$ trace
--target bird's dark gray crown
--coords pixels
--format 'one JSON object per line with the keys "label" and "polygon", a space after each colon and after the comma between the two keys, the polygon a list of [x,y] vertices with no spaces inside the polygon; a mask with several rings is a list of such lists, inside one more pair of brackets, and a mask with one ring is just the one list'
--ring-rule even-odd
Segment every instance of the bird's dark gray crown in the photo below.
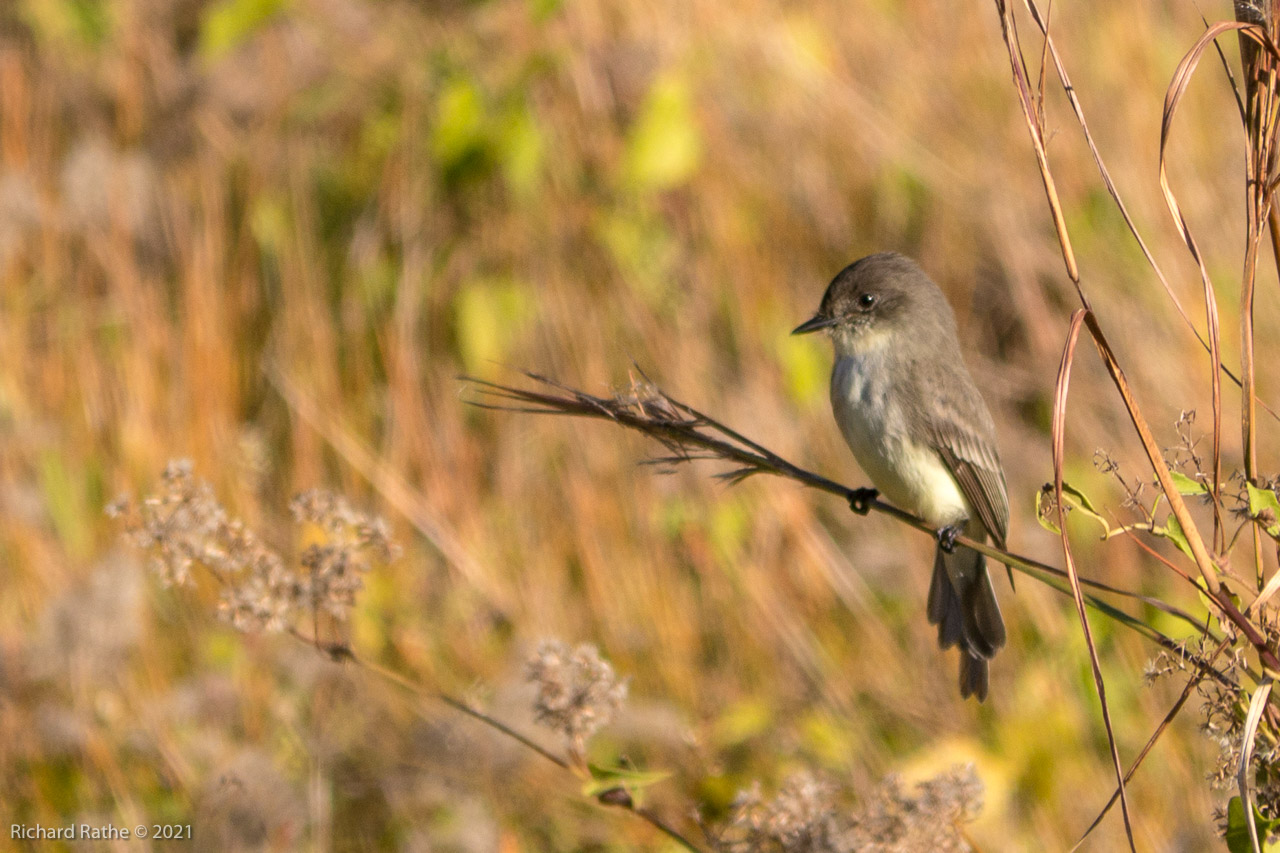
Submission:
{"label": "bird's dark gray crown", "polygon": [[[832,280],[823,297],[819,315],[843,323],[882,326],[907,318],[917,326],[938,324],[954,333],[954,318],[950,307],[940,289],[913,260],[894,252],[883,252],[867,256],[847,266]],[[918,333],[927,334],[936,329],[918,328]]]}

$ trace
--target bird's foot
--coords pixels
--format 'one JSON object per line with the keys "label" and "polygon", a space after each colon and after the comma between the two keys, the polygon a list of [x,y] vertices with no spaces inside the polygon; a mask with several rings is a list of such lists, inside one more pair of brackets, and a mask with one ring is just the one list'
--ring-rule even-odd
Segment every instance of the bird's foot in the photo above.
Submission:
{"label": "bird's foot", "polygon": [[937,532],[937,538],[939,546],[943,551],[949,554],[954,552],[957,537],[963,532],[963,526],[958,524],[953,524],[940,528]]}
{"label": "bird's foot", "polygon": [[864,516],[868,514],[872,504],[879,496],[878,490],[874,488],[858,488],[850,491],[848,497],[850,507],[856,513]]}

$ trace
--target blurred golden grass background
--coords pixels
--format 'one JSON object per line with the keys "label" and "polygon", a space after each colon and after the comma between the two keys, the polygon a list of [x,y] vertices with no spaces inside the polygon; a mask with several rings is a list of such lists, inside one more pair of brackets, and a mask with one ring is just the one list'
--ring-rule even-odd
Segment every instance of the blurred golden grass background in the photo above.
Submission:
{"label": "blurred golden grass background", "polygon": [[[532,728],[519,663],[540,637],[593,642],[632,682],[626,713],[594,747],[676,775],[650,794],[654,807],[682,822],[694,806],[713,819],[755,778],[769,789],[798,766],[823,769],[867,791],[890,772],[916,777],[974,760],[987,787],[986,808],[971,835],[984,851],[1069,847],[1111,793],[1111,775],[1083,643],[1069,602],[1029,581],[999,590],[1011,630],[985,706],[962,703],[923,615],[931,542],[884,519],[854,517],[839,502],[761,478],[730,488],[693,469],[666,476],[637,463],[658,450],[605,426],[482,411],[464,404],[460,372],[508,381],[527,367],[598,393],[627,383],[637,366],[668,391],[800,463],[855,486],[864,483],[829,416],[825,343],[788,338],[840,266],[886,247],[915,256],[952,298],[971,366],[997,417],[1013,503],[1012,548],[1056,563],[1057,542],[1034,523],[1033,493],[1051,475],[1048,428],[1052,384],[1074,295],[1064,275],[992,8],[901,2],[802,4],[540,0],[421,4],[388,0],[22,0],[0,11],[0,634],[0,816],[8,823],[194,823],[199,849],[661,850],[667,843],[644,823],[577,799],[574,784],[442,707],[418,716],[396,695],[283,638],[240,636],[214,620],[204,595],[160,591],[101,510],[117,493],[145,491],[170,457],[189,457],[234,512],[287,546],[289,495],[322,484],[390,517],[406,554],[372,577],[351,626],[356,649],[425,683],[473,695],[515,726]],[[1199,282],[1161,201],[1155,173],[1161,107],[1171,70],[1204,27],[1194,5],[1073,1],[1053,6],[1055,34],[1110,170],[1181,297],[1198,317]],[[1089,293],[1152,422],[1170,446],[1181,409],[1208,410],[1208,360],[1167,302],[1102,188],[1063,98],[1049,97],[1050,153]],[[1240,129],[1222,70],[1206,64],[1176,123],[1173,181],[1219,282],[1238,281],[1242,240]],[[1216,754],[1188,712],[1164,739],[1130,790],[1140,848],[1200,851],[1216,844],[1205,777]],[[1069,479],[1120,513],[1119,491],[1090,464],[1099,446],[1141,472],[1125,413],[1092,357],[1077,366],[1069,425]],[[1130,760],[1176,696],[1176,685],[1141,686],[1151,644],[1095,618],[1122,754]],[[1130,543],[1089,544],[1078,553],[1086,574],[1200,607]],[[1259,304],[1260,397],[1275,403],[1275,283],[1264,279]],[[1223,287],[1225,362],[1238,363],[1233,286]],[[1087,845],[1105,851],[1124,843],[1114,814]],[[388,477],[411,485],[410,513],[388,498]],[[1265,472],[1276,448],[1266,427],[1260,448]]]}

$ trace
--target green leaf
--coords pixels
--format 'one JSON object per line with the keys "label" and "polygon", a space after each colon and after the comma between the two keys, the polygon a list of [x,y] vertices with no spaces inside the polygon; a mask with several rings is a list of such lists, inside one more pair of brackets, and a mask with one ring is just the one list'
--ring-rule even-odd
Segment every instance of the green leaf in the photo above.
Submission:
{"label": "green leaf", "polygon": [[[1063,504],[1070,511],[1079,512],[1097,522],[1103,528],[1101,538],[1105,538],[1111,529],[1109,523],[1096,509],[1087,495],[1064,481],[1062,493]],[[1053,495],[1053,487],[1047,484],[1037,491],[1035,500],[1036,516],[1041,526],[1055,535],[1060,535],[1061,531],[1053,519],[1056,515],[1046,503]]]}
{"label": "green leaf", "polygon": [[207,59],[214,60],[219,59],[241,43],[257,29],[266,23],[284,8],[286,0],[223,0],[208,8],[203,16],[200,29],[200,51]]}
{"label": "green leaf", "polygon": [[711,515],[708,531],[709,542],[717,558],[726,563],[739,562],[748,536],[752,529],[750,513],[737,496],[728,496],[719,501]]}
{"label": "green leaf", "polygon": [[1280,503],[1275,492],[1269,489],[1261,489],[1250,483],[1247,485],[1251,515],[1264,529],[1267,534],[1273,538],[1280,539]]}
{"label": "green leaf", "polygon": [[1073,500],[1090,516],[1101,520],[1105,528],[1106,523],[1089,498],[1082,492],[1074,487],[1069,483],[1064,482],[1063,487],[1064,494]]}
{"label": "green leaf", "polygon": [[1245,814],[1242,798],[1236,795],[1229,800],[1227,814],[1227,827],[1225,838],[1230,853],[1251,853],[1252,845]]}
{"label": "green leaf", "polygon": [[487,144],[486,131],[486,110],[481,92],[470,79],[458,78],[448,83],[442,91],[436,105],[435,123],[432,132],[431,140],[432,152],[439,163],[447,170],[455,169],[474,156],[483,152]]}
{"label": "green leaf", "polygon": [[670,777],[673,773],[664,770],[646,771],[621,767],[607,767],[588,763],[588,769],[592,778],[584,784],[583,795],[592,798],[612,789],[622,787],[634,795]]}
{"label": "green leaf", "polygon": [[357,156],[358,161],[380,171],[387,157],[401,138],[402,130],[402,117],[397,111],[390,109],[378,109],[365,116],[361,124]]}
{"label": "green leaf", "polygon": [[743,700],[728,706],[715,722],[712,731],[712,739],[719,747],[724,748],[735,746],[769,731],[775,724],[775,716],[770,705],[763,700]]}
{"label": "green leaf", "polygon": [[625,166],[625,175],[630,185],[641,190],[660,190],[672,188],[685,182],[695,173],[700,164],[702,151],[701,135],[694,115],[692,90],[684,76],[668,73],[658,78],[648,93],[630,135]]}
{"label": "green leaf", "polygon": [[830,358],[824,341],[811,340],[812,336],[808,336],[804,339],[783,338],[777,348],[787,390],[796,403],[807,404],[822,397],[828,383]]}
{"label": "green leaf", "polygon": [[[1253,849],[1243,803],[1240,797],[1236,795],[1228,802],[1226,839],[1228,850],[1232,853],[1250,853]],[[1255,824],[1262,849],[1268,853],[1275,853],[1280,850],[1280,844],[1268,838],[1280,828],[1280,819],[1268,819],[1262,816],[1255,807],[1253,811]]]}
{"label": "green leaf", "polygon": [[[1053,494],[1053,487],[1047,483],[1036,491],[1035,502],[1035,513],[1038,523],[1045,529],[1055,535],[1061,535],[1061,529],[1050,517],[1051,513],[1048,502]],[[1056,511],[1052,513],[1056,518]]]}
{"label": "green leaf", "polygon": [[560,9],[563,4],[563,0],[529,0],[529,6],[535,21],[540,22],[545,21],[554,15]]}
{"label": "green leaf", "polygon": [[799,728],[802,742],[806,749],[816,755],[823,765],[834,770],[847,765],[849,755],[856,754],[857,746],[854,736],[842,719],[828,712],[813,711],[799,720]]}
{"label": "green leaf", "polygon": [[218,673],[234,673],[236,666],[242,666],[246,647],[240,640],[240,635],[232,631],[222,630],[207,633],[200,652],[202,665]]}
{"label": "green leaf", "polygon": [[513,344],[522,337],[537,309],[532,288],[522,281],[507,279],[476,279],[465,284],[453,299],[458,348],[463,365],[468,373],[481,374],[492,371],[497,363],[503,362]]}
{"label": "green leaf", "polygon": [[111,23],[108,12],[109,6],[104,0],[72,0],[64,4],[68,9],[75,23],[76,29],[86,43],[96,47],[102,45],[110,35]]}
{"label": "green leaf", "polygon": [[654,306],[670,306],[673,301],[674,276],[669,275],[676,259],[675,243],[665,222],[650,212],[630,209],[624,206],[616,206],[601,214],[596,223],[595,235],[607,249],[627,284]]}
{"label": "green leaf", "polygon": [[254,198],[249,205],[248,220],[250,232],[261,251],[266,255],[278,256],[292,234],[293,224],[291,214],[284,198],[273,194],[263,194]]}
{"label": "green leaf", "polygon": [[99,48],[111,38],[113,26],[111,5],[105,0],[25,0],[19,7],[19,13],[38,41],[47,43],[48,49],[57,50],[72,47],[82,47]]}
{"label": "green leaf", "polygon": [[531,198],[537,189],[545,156],[545,145],[543,136],[533,115],[527,108],[521,107],[512,110],[506,114],[499,130],[498,144],[504,176],[508,185],[521,197]]}
{"label": "green leaf", "polygon": [[1169,473],[1180,495],[1186,496],[1195,495],[1203,495],[1209,493],[1209,487],[1204,483],[1178,471],[1170,469]]}
{"label": "green leaf", "polygon": [[1168,539],[1185,555],[1194,560],[1194,558],[1184,531],[1176,516],[1169,514],[1164,528],[1153,528],[1152,532],[1163,536]]}
{"label": "green leaf", "polygon": [[88,521],[93,516],[87,511],[85,497],[85,471],[82,466],[71,464],[65,456],[48,449],[39,455],[37,473],[46,511],[50,518],[59,541],[66,550],[78,557],[86,555],[91,548],[91,534]]}

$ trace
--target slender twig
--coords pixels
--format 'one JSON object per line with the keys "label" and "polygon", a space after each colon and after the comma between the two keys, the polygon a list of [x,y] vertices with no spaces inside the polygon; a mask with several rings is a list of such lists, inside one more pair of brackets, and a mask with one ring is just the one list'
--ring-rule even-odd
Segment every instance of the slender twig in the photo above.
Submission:
{"label": "slender twig", "polygon": [[[524,376],[553,390],[546,392],[509,386],[470,377],[462,377],[478,395],[468,402],[484,408],[607,420],[655,439],[671,454],[664,461],[676,463],[711,457],[735,465],[732,473],[736,481],[760,473],[781,476],[850,501],[856,493],[854,489],[804,469],[743,436],[738,431],[648,385],[628,395],[611,398],[598,397],[528,371]],[[998,547],[961,536],[956,541],[1039,581],[1070,597],[1066,571]],[[1186,653],[1181,644],[1153,627],[1086,592],[1083,599],[1088,607],[1141,634],[1199,669],[1205,664]],[[1179,608],[1153,598],[1081,577],[1079,583],[1100,591],[1134,599],[1180,619],[1214,643],[1218,638],[1199,620]],[[936,530],[915,516],[881,500],[868,502],[869,508],[936,538]],[[1227,676],[1210,668],[1205,674],[1224,684],[1231,684]]]}
{"label": "slender twig", "polygon": [[[1123,780],[1126,784],[1130,781],[1153,747],[1182,709],[1204,677],[1203,671],[1198,671],[1191,674],[1179,697],[1153,732],[1124,776]],[[1122,794],[1123,786],[1117,786],[1109,799],[1072,849],[1077,850],[1102,820]],[[1221,640],[1217,647],[1208,658],[1209,662],[1215,659],[1231,644],[1228,639]]]}
{"label": "slender twig", "polygon": [[432,509],[427,500],[400,473],[380,459],[377,453],[361,440],[357,432],[342,422],[336,414],[311,396],[273,360],[268,360],[263,369],[263,376],[279,393],[291,412],[303,423],[317,432],[348,465],[366,479],[386,501],[412,525],[469,587],[479,591],[499,610],[510,610],[514,605],[510,593],[493,579],[459,540],[457,533]]}
{"label": "slender twig", "polygon": [[[1180,62],[1166,93],[1160,141],[1159,176],[1167,205],[1200,272],[1209,341],[1197,336],[1210,352],[1213,419],[1212,467],[1208,490],[1213,506],[1213,554],[1206,546],[1194,524],[1116,358],[1085,296],[1045,154],[1043,135],[1044,116],[1034,108],[1043,104],[1043,91],[1033,104],[1015,20],[1005,0],[995,1],[1014,79],[1069,277],[1085,306],[1074,314],[1059,373],[1054,410],[1055,491],[1062,547],[1091,661],[1118,780],[1117,795],[1123,808],[1128,842],[1133,847],[1124,783],[1133,773],[1122,774],[1101,677],[1065,526],[1062,477],[1066,395],[1076,343],[1081,327],[1087,327],[1122,400],[1201,577],[1205,590],[1224,617],[1242,632],[1261,658],[1264,677],[1250,707],[1240,767],[1240,787],[1246,815],[1251,814],[1247,781],[1248,752],[1259,718],[1273,709],[1266,706],[1277,657],[1260,630],[1237,607],[1224,583],[1224,571],[1216,559],[1227,552],[1222,514],[1222,372],[1231,373],[1222,365],[1217,297],[1207,265],[1169,183],[1166,153],[1174,115],[1203,53],[1211,43],[1227,65],[1215,38],[1233,30],[1239,39],[1247,96],[1242,102],[1232,80],[1244,123],[1248,146],[1246,161],[1247,235],[1242,283],[1241,348],[1242,427],[1246,482],[1254,483],[1256,458],[1255,366],[1253,348],[1253,299],[1262,221],[1267,220],[1280,269],[1280,224],[1271,205],[1276,169],[1277,66],[1280,62],[1280,49],[1273,38],[1273,15],[1280,4],[1273,0],[1267,13],[1253,4],[1235,3],[1239,21],[1206,24],[1205,32]],[[1046,38],[1040,80],[1043,87],[1045,56],[1052,56],[1062,83],[1106,185],[1130,229],[1185,322],[1191,322],[1137,232],[1103,164],[1050,35],[1047,16],[1042,19],[1032,0],[1023,0]],[[1199,679],[1198,672],[1150,741],[1144,753],[1183,706]],[[1254,554],[1258,588],[1263,586],[1259,528],[1254,525]],[[1111,806],[1110,802],[1084,834],[1087,838]],[[1259,847],[1252,819],[1248,822],[1254,850]]]}
{"label": "slender twig", "polygon": [[[531,750],[549,762],[567,771],[573,771],[573,764],[510,726],[449,693],[436,689],[429,689],[395,671],[358,656],[348,645],[341,643],[326,643],[290,628],[289,635],[302,642],[319,650],[337,662],[348,663],[384,679],[417,698],[426,698],[438,701],[468,716],[493,730]],[[693,853],[705,852],[653,811],[637,805],[629,795],[621,795],[616,788],[594,797],[601,804],[631,812],[667,836],[682,848]]]}
{"label": "slender twig", "polygon": [[1085,308],[1080,308],[1073,314],[1061,361],[1055,389],[1052,423],[1052,447],[1055,495],[1058,511],[1058,523],[1063,553],[1069,575],[1078,617],[1089,654],[1096,692],[1099,698],[1117,784],[1126,836],[1131,850],[1136,852],[1125,782],[1125,775],[1115,736],[1105,689],[1105,683],[1087,614],[1066,523],[1066,508],[1062,500],[1067,404],[1071,373],[1079,333],[1090,312]]}
{"label": "slender twig", "polygon": [[[1242,382],[1241,425],[1246,482],[1255,484],[1257,472],[1254,329],[1254,312],[1257,265],[1264,221],[1274,229],[1271,213],[1276,153],[1275,122],[1277,103],[1274,5],[1254,10],[1236,3],[1237,18],[1242,22],[1259,24],[1258,31],[1240,32],[1239,44],[1247,94],[1245,121],[1248,149],[1246,160],[1247,235],[1241,290],[1240,324],[1241,332],[1241,374]],[[1255,528],[1253,537],[1255,577],[1259,588],[1263,586],[1263,567],[1260,532]]]}
{"label": "slender twig", "polygon": [[1048,164],[1043,128],[1037,117],[1036,100],[1033,94],[1017,34],[1016,20],[1006,0],[995,0],[1000,19],[1003,37],[1009,54],[1010,65],[1025,121],[1031,137],[1033,149],[1059,241],[1068,276],[1072,281],[1083,304],[1087,307],[1090,303],[1080,285],[1080,275],[1071,242],[1067,234],[1066,220],[1059,199],[1055,182]]}
{"label": "slender twig", "polygon": [[[1139,231],[1098,149],[1088,124],[1076,89],[1072,83],[1049,29],[1047,15],[1042,16],[1034,0],[1024,0],[1032,17],[1044,36],[1044,48],[1053,61],[1062,88],[1068,99],[1107,192],[1115,203],[1129,231],[1180,317],[1207,353],[1212,353],[1211,347],[1194,324]],[[1241,380],[1219,359],[1219,369],[1237,386],[1241,386]],[[1265,409],[1280,421],[1280,414],[1262,402]],[[1236,97],[1243,121],[1244,107],[1237,92]],[[1222,57],[1229,79],[1231,75],[1230,67]],[[1215,39],[1212,44],[1221,52]]]}

